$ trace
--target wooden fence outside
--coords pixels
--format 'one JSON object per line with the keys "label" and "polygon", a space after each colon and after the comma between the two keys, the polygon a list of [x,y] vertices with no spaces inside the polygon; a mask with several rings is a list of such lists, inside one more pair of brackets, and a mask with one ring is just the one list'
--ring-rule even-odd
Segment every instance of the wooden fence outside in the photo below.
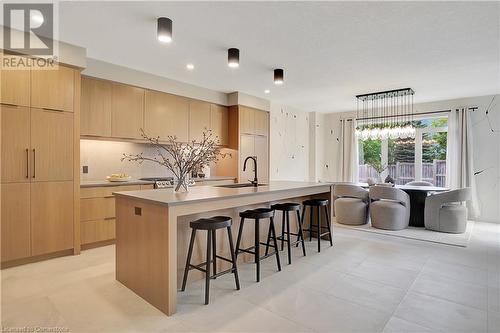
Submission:
{"label": "wooden fence outside", "polygon": [[[422,163],[422,181],[426,181],[430,182],[436,186],[444,187],[446,183],[446,160],[435,160],[431,163]],[[403,185],[411,181],[415,180],[415,163],[410,163],[396,162],[396,164],[389,165],[387,169],[389,175],[395,180],[397,185]],[[366,182],[369,177],[376,178],[378,173],[369,165],[365,164],[363,165],[359,165],[358,169],[359,173],[359,182]]]}

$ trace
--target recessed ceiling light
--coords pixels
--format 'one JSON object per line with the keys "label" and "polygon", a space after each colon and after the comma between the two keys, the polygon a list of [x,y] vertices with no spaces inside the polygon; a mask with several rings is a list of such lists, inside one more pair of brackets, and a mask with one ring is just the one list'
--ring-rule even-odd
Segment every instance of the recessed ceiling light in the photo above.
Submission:
{"label": "recessed ceiling light", "polygon": [[274,69],[274,82],[276,85],[280,85],[283,84],[284,80],[284,70],[282,69]]}
{"label": "recessed ceiling light", "polygon": [[235,48],[229,48],[228,51],[228,66],[232,68],[236,68],[239,67],[239,49]]}
{"label": "recessed ceiling light", "polygon": [[271,92],[269,91],[271,90],[268,89],[264,90],[265,95],[266,94],[269,94]]}
{"label": "recessed ceiling light", "polygon": [[193,70],[195,67],[193,64],[189,63],[186,65],[186,68],[189,70]]}
{"label": "recessed ceiling light", "polygon": [[166,43],[170,43],[172,40],[172,20],[166,17],[159,17],[157,21],[157,37],[160,42]]}

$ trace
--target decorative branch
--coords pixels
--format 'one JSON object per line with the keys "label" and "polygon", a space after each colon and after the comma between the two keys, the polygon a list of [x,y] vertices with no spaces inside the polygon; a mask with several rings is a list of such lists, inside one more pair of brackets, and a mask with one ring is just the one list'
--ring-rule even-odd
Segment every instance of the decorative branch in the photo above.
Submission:
{"label": "decorative branch", "polygon": [[224,158],[226,154],[221,153],[219,144],[219,140],[217,136],[213,134],[211,130],[204,131],[200,141],[193,140],[187,143],[179,142],[175,136],[168,136],[165,144],[159,142],[160,137],[149,137],[141,127],[140,131],[142,139],[143,138],[156,149],[157,156],[153,157],[144,157],[143,153],[137,154],[123,154],[121,161],[137,162],[141,164],[145,161],[156,163],[163,166],[173,173],[177,180],[175,191],[179,190],[181,186],[187,189],[185,182],[186,179],[192,171],[200,170],[213,162],[217,162],[220,157]]}

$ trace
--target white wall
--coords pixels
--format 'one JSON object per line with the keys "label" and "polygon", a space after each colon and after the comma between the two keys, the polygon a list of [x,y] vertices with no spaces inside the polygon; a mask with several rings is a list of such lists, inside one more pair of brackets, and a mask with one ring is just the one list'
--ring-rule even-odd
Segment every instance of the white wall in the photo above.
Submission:
{"label": "white wall", "polygon": [[289,180],[306,181],[310,179],[309,170],[310,158],[309,117],[309,113],[276,103],[271,103],[270,110],[270,180]]}
{"label": "white wall", "polygon": [[[481,211],[480,220],[500,223],[500,120],[500,95],[497,95],[492,109],[489,113],[489,117],[492,127],[498,131],[492,133],[485,111],[494,96],[488,96],[474,97],[418,104],[414,105],[417,112],[424,112],[453,109],[465,106],[476,106],[480,108],[471,114],[472,123],[475,171],[487,169],[476,178]],[[355,116],[355,112],[347,112],[343,113],[335,113],[322,115],[323,119],[318,132],[318,141],[323,141],[323,148],[318,151],[317,161],[318,179],[326,181],[340,181],[340,166],[338,162],[340,158],[340,145],[338,141],[340,130],[340,119]]]}

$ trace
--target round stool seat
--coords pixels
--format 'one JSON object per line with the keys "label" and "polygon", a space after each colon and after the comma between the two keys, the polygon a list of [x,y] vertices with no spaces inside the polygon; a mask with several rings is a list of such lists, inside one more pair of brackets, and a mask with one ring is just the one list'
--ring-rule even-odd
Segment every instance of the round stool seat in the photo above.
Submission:
{"label": "round stool seat", "polygon": [[327,199],[311,199],[303,201],[303,205],[308,206],[325,206],[329,204],[329,200]]}
{"label": "round stool seat", "polygon": [[203,218],[190,222],[190,227],[194,229],[201,230],[215,230],[219,229],[226,228],[232,225],[232,220],[230,217],[222,216],[214,216],[216,217],[207,218]]}
{"label": "round stool seat", "polygon": [[271,206],[271,209],[281,211],[299,211],[301,207],[301,205],[297,203],[279,203]]}
{"label": "round stool seat", "polygon": [[259,208],[257,209],[247,210],[239,213],[239,216],[243,218],[256,219],[262,219],[269,218],[274,216],[274,212],[272,209],[266,208]]}

